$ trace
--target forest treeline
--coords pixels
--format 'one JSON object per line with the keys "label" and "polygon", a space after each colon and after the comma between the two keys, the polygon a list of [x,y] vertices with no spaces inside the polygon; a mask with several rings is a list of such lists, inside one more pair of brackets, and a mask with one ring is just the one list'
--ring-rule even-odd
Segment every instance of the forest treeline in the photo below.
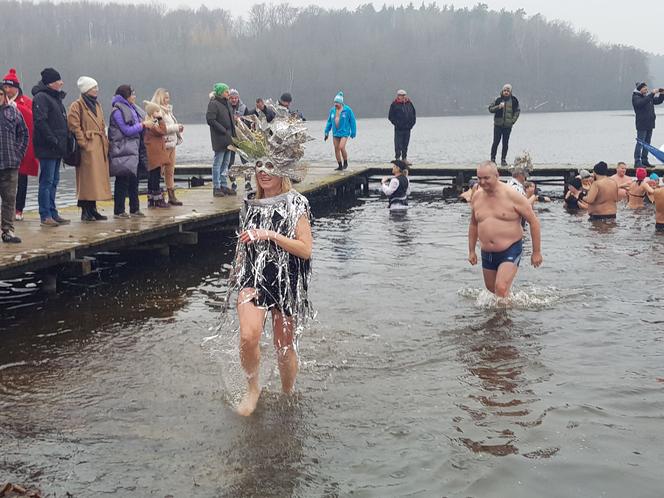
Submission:
{"label": "forest treeline", "polygon": [[489,101],[496,97],[503,83],[510,82],[525,111],[628,109],[635,80],[649,79],[648,54],[632,47],[598,44],[590,34],[559,21],[549,21],[539,15],[528,16],[522,11],[492,11],[484,4],[462,9],[434,4],[375,9],[370,3],[353,11],[266,4],[253,5],[248,15],[237,19],[224,10],[206,8],[166,10],[158,5],[1,1],[0,31],[5,42],[0,57],[2,72],[15,66],[27,92],[37,82],[42,67],[54,66],[65,78],[68,101],[78,95],[75,83],[79,75],[90,75],[100,82],[101,98],[108,107],[114,88],[123,83],[134,85],[141,99],[149,98],[157,87],[169,88],[179,118],[192,122],[202,121],[212,83],[221,81],[239,89],[245,103],[251,107],[257,96],[277,98],[284,90],[293,93],[294,105],[310,119],[322,119],[335,94],[341,89],[359,117],[384,117],[397,89],[405,87],[414,100],[419,115],[471,114],[485,112]]}

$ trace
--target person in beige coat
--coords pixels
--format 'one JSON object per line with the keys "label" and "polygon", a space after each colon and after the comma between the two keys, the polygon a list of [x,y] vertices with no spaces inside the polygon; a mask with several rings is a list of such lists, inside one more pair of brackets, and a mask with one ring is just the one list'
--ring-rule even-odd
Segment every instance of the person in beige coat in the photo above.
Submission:
{"label": "person in beige coat", "polygon": [[102,106],[97,102],[98,86],[96,81],[90,77],[82,76],[77,80],[77,85],[81,93],[81,97],[72,103],[69,109],[67,119],[69,131],[74,135],[80,148],[81,156],[80,166],[76,168],[76,186],[78,202],[78,206],[82,208],[81,221],[88,221],[106,220],[108,218],[99,213],[96,206],[96,201],[112,199],[109,176],[108,152],[109,148]]}
{"label": "person in beige coat", "polygon": [[166,149],[166,143],[167,129],[162,114],[160,106],[150,101],[151,102],[144,102],[147,117],[144,122],[145,131],[144,138],[144,144],[146,149],[148,176],[148,208],[170,208],[170,205],[164,201],[163,194],[160,185],[161,171],[165,166],[173,162],[174,149]]}
{"label": "person in beige coat", "polygon": [[173,108],[170,102],[170,95],[168,91],[162,88],[158,88],[150,101],[160,106],[163,120],[166,127],[167,133],[164,138],[166,147],[171,153],[171,160],[163,165],[162,170],[168,194],[168,203],[177,206],[183,205],[175,196],[174,172],[175,170],[175,149],[182,141],[182,134],[184,130],[184,126],[178,123],[173,113]]}

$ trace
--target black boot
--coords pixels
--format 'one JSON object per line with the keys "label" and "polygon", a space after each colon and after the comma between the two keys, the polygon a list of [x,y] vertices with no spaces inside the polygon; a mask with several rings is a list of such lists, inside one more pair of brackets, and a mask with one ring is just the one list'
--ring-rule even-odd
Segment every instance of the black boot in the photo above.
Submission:
{"label": "black boot", "polygon": [[341,171],[343,169],[343,165],[341,161],[338,161],[338,167],[334,169],[337,171]]}
{"label": "black boot", "polygon": [[103,215],[99,213],[97,209],[96,202],[93,202],[90,206],[89,210],[91,215],[95,218],[96,221],[104,221],[108,219],[108,217]]}
{"label": "black boot", "polygon": [[81,221],[88,222],[97,221],[87,205],[82,207],[81,220]]}
{"label": "black boot", "polygon": [[344,170],[348,168],[348,161],[346,160],[344,160],[343,164],[343,168],[341,169],[345,169]]}

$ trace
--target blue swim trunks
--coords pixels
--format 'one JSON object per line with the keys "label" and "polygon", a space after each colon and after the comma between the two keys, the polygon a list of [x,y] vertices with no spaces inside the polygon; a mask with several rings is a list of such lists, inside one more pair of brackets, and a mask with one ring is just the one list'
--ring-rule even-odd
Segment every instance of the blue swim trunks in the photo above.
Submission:
{"label": "blue swim trunks", "polygon": [[520,239],[505,250],[500,252],[490,252],[482,250],[481,252],[482,264],[483,269],[497,271],[499,266],[503,263],[512,263],[519,267],[523,249],[523,241]]}

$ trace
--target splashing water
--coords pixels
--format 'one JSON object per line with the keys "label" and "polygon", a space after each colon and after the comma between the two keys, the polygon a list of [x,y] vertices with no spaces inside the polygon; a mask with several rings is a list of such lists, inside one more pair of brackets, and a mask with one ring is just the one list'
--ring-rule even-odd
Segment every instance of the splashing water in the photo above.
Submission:
{"label": "splashing water", "polygon": [[512,294],[505,298],[498,297],[492,293],[485,289],[469,288],[463,288],[456,292],[461,297],[475,300],[476,307],[484,309],[497,309],[508,308],[530,310],[536,310],[550,308],[562,301],[567,295],[567,293],[555,287],[531,287],[513,290]]}

